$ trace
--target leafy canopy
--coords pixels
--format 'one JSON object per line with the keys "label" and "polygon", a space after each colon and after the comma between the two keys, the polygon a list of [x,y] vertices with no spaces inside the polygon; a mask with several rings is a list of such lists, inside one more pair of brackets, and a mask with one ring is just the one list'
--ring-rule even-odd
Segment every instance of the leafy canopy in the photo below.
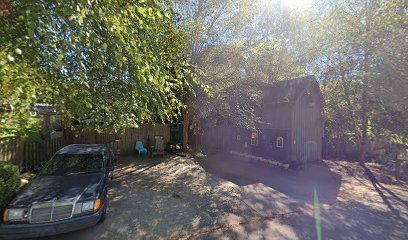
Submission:
{"label": "leafy canopy", "polygon": [[[61,0],[49,1],[39,1],[25,0],[13,2],[10,7],[10,14],[2,18],[2,35],[17,35],[15,39],[0,37],[2,67],[0,73],[2,77],[1,87],[14,91],[19,87],[17,83],[7,84],[20,77],[31,88],[30,93],[41,93],[40,99],[55,105],[65,120],[80,123],[72,127],[89,128],[103,130],[108,128],[119,129],[134,127],[139,123],[151,121],[167,121],[179,116],[183,103],[180,97],[182,91],[191,91],[194,85],[200,85],[190,72],[183,47],[181,34],[177,25],[171,2],[166,0],[113,1],[109,0],[65,1]],[[33,99],[25,99],[25,108],[20,108],[28,117],[29,107]],[[3,97],[1,105],[12,105],[16,103]],[[15,57],[17,48],[21,50],[20,58]],[[37,72],[42,76],[43,81],[38,81]],[[14,57],[11,62],[8,56]]]}

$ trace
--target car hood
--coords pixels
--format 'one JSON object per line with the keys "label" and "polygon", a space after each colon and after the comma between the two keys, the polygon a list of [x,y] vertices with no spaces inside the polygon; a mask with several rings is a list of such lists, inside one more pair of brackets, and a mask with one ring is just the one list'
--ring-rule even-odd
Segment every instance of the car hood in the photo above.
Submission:
{"label": "car hood", "polygon": [[94,173],[90,174],[85,174],[61,176],[38,176],[26,187],[20,192],[18,194],[9,205],[15,207],[30,207],[33,202],[42,202],[54,200],[64,200],[74,198],[88,199],[97,197],[97,195],[101,187],[104,175],[103,173]]}

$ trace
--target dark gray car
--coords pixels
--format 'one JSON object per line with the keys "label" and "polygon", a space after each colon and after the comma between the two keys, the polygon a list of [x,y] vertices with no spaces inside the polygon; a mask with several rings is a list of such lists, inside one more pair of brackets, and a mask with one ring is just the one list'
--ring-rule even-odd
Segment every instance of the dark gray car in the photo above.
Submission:
{"label": "dark gray car", "polygon": [[45,236],[68,232],[92,226],[105,219],[107,204],[107,181],[114,168],[114,156],[111,150],[103,144],[73,144],[60,149],[44,166],[39,174],[11,201],[3,212],[3,220],[0,226],[0,238],[8,239],[17,238],[27,238]]}

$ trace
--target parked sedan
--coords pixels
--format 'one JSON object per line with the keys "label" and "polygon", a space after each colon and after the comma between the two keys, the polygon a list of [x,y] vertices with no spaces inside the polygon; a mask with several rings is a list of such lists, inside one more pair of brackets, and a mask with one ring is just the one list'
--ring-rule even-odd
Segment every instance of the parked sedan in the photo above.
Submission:
{"label": "parked sedan", "polygon": [[27,238],[45,236],[68,232],[92,226],[105,220],[107,207],[107,181],[114,168],[114,157],[111,150],[104,145],[97,145],[73,144],[60,149],[44,166],[38,175],[11,201],[3,212],[3,220],[0,226],[0,238]]}

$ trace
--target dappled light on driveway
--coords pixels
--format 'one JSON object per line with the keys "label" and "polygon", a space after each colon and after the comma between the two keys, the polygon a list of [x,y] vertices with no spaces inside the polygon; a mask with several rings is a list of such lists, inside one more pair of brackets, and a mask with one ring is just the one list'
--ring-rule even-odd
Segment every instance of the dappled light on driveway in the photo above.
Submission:
{"label": "dappled light on driveway", "polygon": [[52,237],[49,239],[138,239],[177,238],[190,232],[206,226],[210,226],[217,223],[218,219],[224,218],[228,219],[228,214],[239,216],[243,218],[252,216],[254,211],[239,201],[237,189],[234,184],[209,176],[200,166],[190,159],[178,157],[147,159],[128,157],[119,160],[114,174],[115,178],[111,183],[109,195],[110,199],[107,218],[105,222],[92,228],[64,235]]}
{"label": "dappled light on driveway", "polygon": [[[114,174],[115,178],[110,184],[108,216],[105,222],[91,228],[47,239],[232,239],[316,239],[316,232],[312,191],[316,188],[320,202],[321,222],[323,239],[407,239],[407,227],[408,211],[404,204],[392,198],[388,199],[399,216],[392,213],[375,190],[369,180],[361,176],[348,176],[341,168],[331,161],[318,164],[310,164],[304,171],[292,171],[245,161],[226,154],[194,159],[176,156],[169,156],[162,158],[148,158],[124,157],[119,160]],[[391,189],[400,200],[408,201],[407,187],[383,184],[387,189]]]}

